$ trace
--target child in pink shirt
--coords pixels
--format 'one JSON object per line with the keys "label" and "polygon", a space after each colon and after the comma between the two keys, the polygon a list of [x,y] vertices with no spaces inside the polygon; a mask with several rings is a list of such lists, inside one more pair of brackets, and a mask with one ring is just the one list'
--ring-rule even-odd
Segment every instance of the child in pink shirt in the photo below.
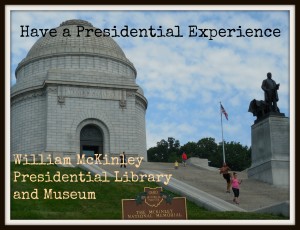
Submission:
{"label": "child in pink shirt", "polygon": [[239,186],[242,182],[242,180],[238,180],[237,175],[237,174],[235,171],[233,174],[233,178],[231,179],[231,183],[233,194],[234,192],[234,197],[233,202],[236,202],[234,203],[239,204]]}

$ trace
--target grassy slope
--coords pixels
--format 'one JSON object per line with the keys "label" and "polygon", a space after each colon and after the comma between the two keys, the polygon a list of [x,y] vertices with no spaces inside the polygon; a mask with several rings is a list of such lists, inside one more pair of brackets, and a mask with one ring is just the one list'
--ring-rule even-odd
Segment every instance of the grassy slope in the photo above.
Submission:
{"label": "grassy slope", "polygon": [[[11,219],[97,219],[121,219],[122,214],[121,203],[121,199],[134,199],[139,193],[144,191],[144,187],[159,187],[154,183],[116,183],[112,180],[108,183],[57,183],[44,183],[20,182],[14,183],[12,178],[11,201]],[[265,214],[230,212],[214,212],[208,211],[188,201],[187,203],[188,219],[199,219],[197,220],[217,219],[284,219],[284,217]],[[95,191],[97,200],[82,200],[78,199],[58,200],[44,200],[42,196],[44,188],[51,188],[58,191]],[[30,166],[16,165],[12,164],[12,177],[14,171],[19,171],[24,174],[26,173],[31,174],[45,174],[48,170],[52,176],[58,170],[63,174],[77,174],[83,170],[76,168],[59,168],[55,166]],[[13,199],[13,191],[33,191],[34,188],[38,188],[40,200],[21,200]]]}

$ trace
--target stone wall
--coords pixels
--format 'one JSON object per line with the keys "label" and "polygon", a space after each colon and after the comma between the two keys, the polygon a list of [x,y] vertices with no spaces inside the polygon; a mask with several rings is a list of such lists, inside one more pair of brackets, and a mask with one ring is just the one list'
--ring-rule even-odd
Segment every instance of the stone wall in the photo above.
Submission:
{"label": "stone wall", "polygon": [[105,100],[97,98],[93,98],[65,97],[63,103],[58,103],[57,90],[54,90],[47,94],[47,138],[46,151],[52,152],[68,152],[79,153],[79,134],[77,129],[81,122],[85,122],[85,125],[95,123],[104,133],[104,153],[119,154],[124,151],[129,154],[137,154],[146,157],[145,115],[145,108],[136,105],[136,99],[135,94],[126,98],[126,108],[120,108],[120,100]]}
{"label": "stone wall", "polygon": [[45,146],[46,114],[46,98],[45,91],[37,91],[35,92],[31,92],[24,95],[20,96],[13,101],[11,107],[11,153],[38,153],[44,150]]}

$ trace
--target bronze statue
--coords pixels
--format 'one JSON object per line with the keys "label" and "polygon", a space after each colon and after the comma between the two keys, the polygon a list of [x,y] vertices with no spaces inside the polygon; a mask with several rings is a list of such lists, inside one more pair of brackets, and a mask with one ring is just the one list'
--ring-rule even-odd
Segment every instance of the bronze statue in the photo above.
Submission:
{"label": "bronze statue", "polygon": [[259,100],[253,99],[250,103],[248,111],[249,112],[253,113],[253,116],[257,116],[255,117],[260,118],[262,117],[267,113],[268,109],[268,107],[265,101],[261,100]]}
{"label": "bronze statue", "polygon": [[252,115],[257,117],[256,123],[257,122],[270,114],[281,116],[284,116],[284,114],[280,112],[279,108],[277,106],[277,101],[279,100],[277,90],[278,92],[280,84],[276,84],[276,82],[272,79],[272,75],[269,71],[269,73],[267,73],[267,79],[263,80],[261,88],[262,88],[264,92],[264,96],[265,100],[259,100],[253,99],[250,103],[248,111],[254,114]]}
{"label": "bronze statue", "polygon": [[263,80],[261,88],[263,89],[265,98],[265,101],[268,106],[269,113],[270,112],[279,112],[279,110],[277,106],[277,101],[279,100],[277,90],[279,89],[279,85],[281,84],[276,84],[276,82],[272,79],[272,75],[269,71],[269,73],[267,73],[267,79]]}

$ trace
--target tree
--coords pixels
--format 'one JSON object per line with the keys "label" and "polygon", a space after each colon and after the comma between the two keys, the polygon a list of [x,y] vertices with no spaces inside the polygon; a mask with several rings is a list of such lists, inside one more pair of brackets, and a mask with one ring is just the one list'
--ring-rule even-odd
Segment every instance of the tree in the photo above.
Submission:
{"label": "tree", "polygon": [[148,161],[151,162],[167,162],[168,157],[167,159],[168,154],[167,152],[168,148],[168,144],[163,138],[161,141],[157,142],[157,146],[156,147],[152,147],[148,149],[147,153]]}
{"label": "tree", "polygon": [[[210,162],[210,166],[215,167],[221,167],[223,163],[223,148],[222,143],[217,144],[214,138],[204,138],[200,139],[197,143],[193,142],[189,142],[181,147],[179,141],[172,137],[168,137],[168,141],[163,139],[157,143],[156,147],[149,148],[147,152],[148,156],[148,161],[153,162],[175,162],[175,160],[181,160],[181,153],[186,152],[189,158],[194,157],[207,158]],[[224,142],[226,162],[232,170],[237,171],[242,171],[251,166],[251,148],[244,146],[239,143],[231,141],[232,142]]]}
{"label": "tree", "polygon": [[183,153],[181,152],[186,152],[187,156],[189,157],[187,158],[192,157],[198,157],[199,155],[198,156],[198,151],[197,144],[194,142],[189,142],[187,143],[183,146],[181,147],[180,152]]}
{"label": "tree", "polygon": [[157,146],[155,147],[150,148],[147,152],[148,157],[148,161],[153,162],[173,162],[174,158],[175,160],[179,152],[180,145],[179,141],[172,137],[168,137],[168,141],[167,141],[164,139],[160,140],[162,141],[157,142]]}
{"label": "tree", "polygon": [[175,162],[175,160],[179,160],[180,150],[179,152],[180,145],[179,141],[172,137],[168,137],[168,162]]}
{"label": "tree", "polygon": [[168,158],[168,162],[173,163],[176,161],[180,162],[181,161],[181,157],[178,153],[174,152],[173,152],[171,153],[170,153]]}
{"label": "tree", "polygon": [[232,141],[230,142],[224,143],[225,147],[225,155],[227,164],[229,165],[232,170],[237,171],[241,171],[246,169],[250,167],[251,165],[251,150],[246,146],[241,145],[238,141],[238,143]]}
{"label": "tree", "polygon": [[175,140],[174,147],[176,149],[180,149],[180,144],[179,140]]}
{"label": "tree", "polygon": [[198,153],[200,158],[205,158],[207,159],[213,155],[217,154],[218,149],[218,145],[215,143],[215,139],[213,138],[203,138],[197,142],[197,147],[199,152]]}
{"label": "tree", "polygon": [[167,162],[168,160],[168,142],[163,139],[159,142],[157,142],[157,149],[160,160],[160,162]]}
{"label": "tree", "polygon": [[174,148],[175,138],[171,137],[168,137],[168,146],[170,150]]}
{"label": "tree", "polygon": [[152,147],[148,149],[147,152],[147,157],[149,162],[159,162],[161,160],[161,156],[158,154],[158,150],[157,147]]}

